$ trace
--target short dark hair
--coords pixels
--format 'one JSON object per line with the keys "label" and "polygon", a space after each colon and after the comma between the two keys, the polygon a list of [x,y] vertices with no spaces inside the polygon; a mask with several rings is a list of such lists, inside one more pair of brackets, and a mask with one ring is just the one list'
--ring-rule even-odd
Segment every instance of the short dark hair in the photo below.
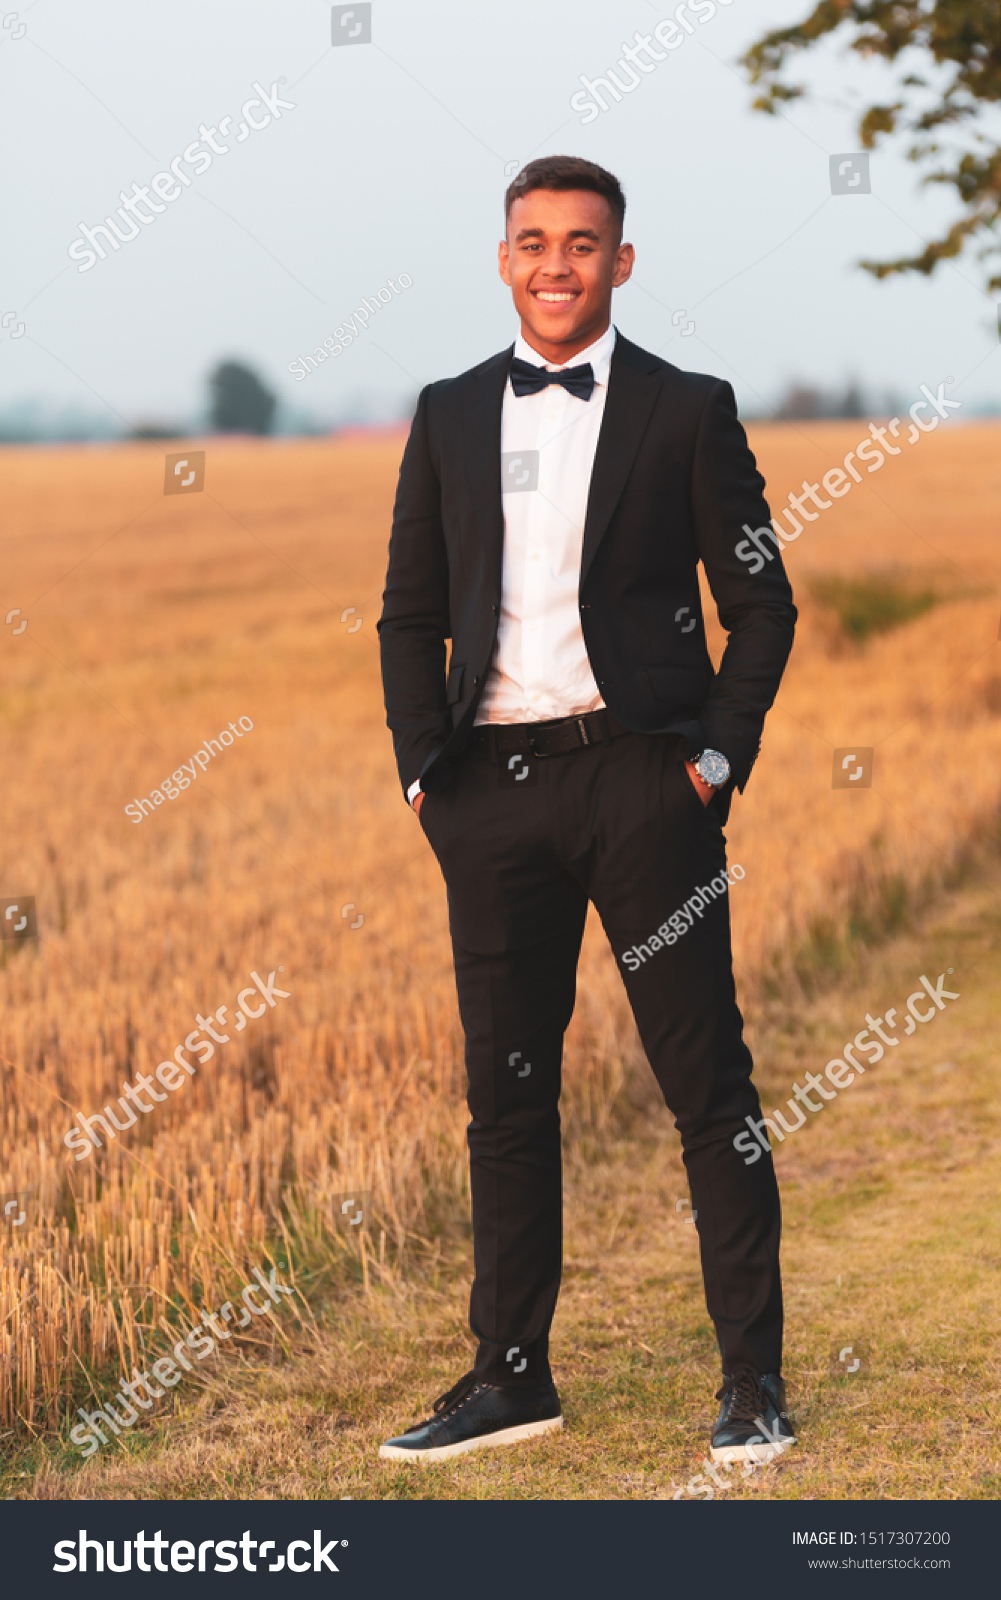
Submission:
{"label": "short dark hair", "polygon": [[545,189],[559,191],[582,190],[597,193],[607,201],[618,221],[621,235],[626,202],[619,180],[612,174],[595,163],[582,158],[569,156],[547,156],[529,162],[512,181],[505,194],[505,222],[515,200],[535,190]]}

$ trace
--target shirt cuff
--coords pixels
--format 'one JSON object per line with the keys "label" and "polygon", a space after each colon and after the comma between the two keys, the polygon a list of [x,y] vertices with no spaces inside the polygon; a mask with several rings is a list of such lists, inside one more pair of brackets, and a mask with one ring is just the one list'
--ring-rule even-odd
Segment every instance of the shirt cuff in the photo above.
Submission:
{"label": "shirt cuff", "polygon": [[407,791],[407,802],[412,806],[416,795],[422,792],[421,788],[420,779],[416,779],[409,787]]}

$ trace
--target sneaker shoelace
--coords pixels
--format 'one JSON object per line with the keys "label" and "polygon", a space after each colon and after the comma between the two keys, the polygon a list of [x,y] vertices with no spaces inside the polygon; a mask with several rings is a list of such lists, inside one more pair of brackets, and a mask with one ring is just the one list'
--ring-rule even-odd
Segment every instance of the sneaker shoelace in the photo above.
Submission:
{"label": "sneaker shoelace", "polygon": [[453,1387],[434,1402],[433,1411],[436,1416],[444,1416],[456,1411],[479,1386],[475,1372],[471,1371],[461,1378]]}
{"label": "sneaker shoelace", "polygon": [[750,1368],[742,1368],[729,1378],[725,1379],[715,1398],[727,1402],[725,1418],[726,1423],[742,1422],[756,1424],[763,1418],[765,1405],[758,1375]]}
{"label": "sneaker shoelace", "polygon": [[[475,1373],[471,1371],[458,1380],[456,1384],[433,1402],[433,1420],[443,1420],[460,1409],[470,1395],[476,1392],[480,1385]],[[421,1422],[404,1431],[410,1433],[421,1431],[428,1423]]]}

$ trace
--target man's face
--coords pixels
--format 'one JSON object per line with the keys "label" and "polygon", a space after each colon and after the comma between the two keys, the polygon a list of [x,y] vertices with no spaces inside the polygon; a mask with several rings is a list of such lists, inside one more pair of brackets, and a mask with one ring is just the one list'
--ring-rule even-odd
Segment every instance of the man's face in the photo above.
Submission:
{"label": "man's face", "polygon": [[619,243],[619,225],[607,200],[587,190],[534,190],[514,202],[509,213],[506,239],[499,245],[499,270],[503,281],[511,287],[524,338],[549,362],[562,364],[603,334],[610,321],[612,289],[628,280],[634,260],[633,246]]}

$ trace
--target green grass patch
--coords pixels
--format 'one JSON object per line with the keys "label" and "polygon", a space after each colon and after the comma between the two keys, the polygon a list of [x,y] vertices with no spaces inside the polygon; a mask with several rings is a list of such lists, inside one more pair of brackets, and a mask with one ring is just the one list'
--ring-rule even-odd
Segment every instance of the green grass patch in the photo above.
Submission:
{"label": "green grass patch", "polygon": [[810,586],[814,599],[835,612],[845,636],[860,643],[872,635],[886,633],[915,619],[931,609],[942,597],[931,587],[917,588],[905,581],[885,575],[871,574],[852,578],[832,575],[815,579]]}

